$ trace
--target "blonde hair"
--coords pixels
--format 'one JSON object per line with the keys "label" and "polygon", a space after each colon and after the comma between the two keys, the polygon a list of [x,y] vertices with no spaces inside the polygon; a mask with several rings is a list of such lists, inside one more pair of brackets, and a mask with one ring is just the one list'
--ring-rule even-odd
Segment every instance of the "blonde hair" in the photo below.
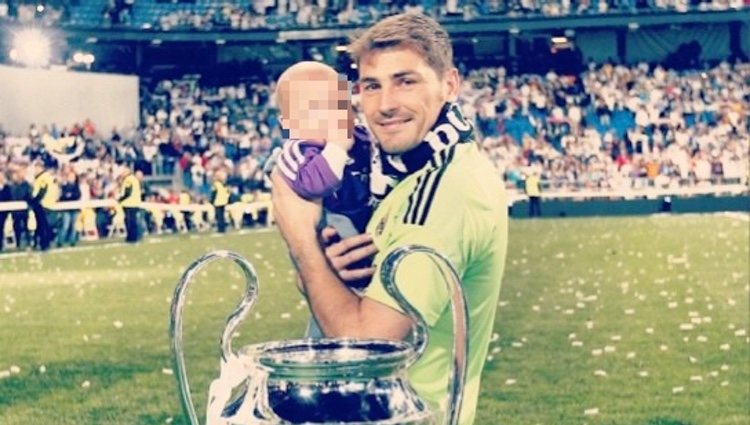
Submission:
{"label": "blonde hair", "polygon": [[438,22],[420,13],[410,12],[385,18],[354,39],[347,48],[354,63],[359,65],[362,58],[373,51],[384,50],[397,47],[404,47],[409,48],[420,54],[441,79],[444,73],[453,67],[453,48],[448,33]]}

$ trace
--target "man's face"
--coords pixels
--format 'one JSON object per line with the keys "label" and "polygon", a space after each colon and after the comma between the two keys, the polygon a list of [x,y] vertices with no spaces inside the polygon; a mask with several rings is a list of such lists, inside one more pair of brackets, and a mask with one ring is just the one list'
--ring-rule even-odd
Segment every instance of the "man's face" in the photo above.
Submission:
{"label": "man's face", "polygon": [[444,104],[457,99],[459,82],[457,70],[453,69],[440,76],[430,67],[422,56],[411,49],[405,47],[369,52],[360,62],[361,107],[370,128],[384,150],[389,153],[398,154],[406,152],[419,144],[426,134],[435,123]]}

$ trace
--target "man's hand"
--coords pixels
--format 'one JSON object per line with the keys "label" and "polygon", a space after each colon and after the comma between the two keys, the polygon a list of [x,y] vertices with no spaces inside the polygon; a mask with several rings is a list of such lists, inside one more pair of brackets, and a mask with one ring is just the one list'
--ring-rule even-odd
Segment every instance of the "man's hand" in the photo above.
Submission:
{"label": "man's hand", "polygon": [[340,238],[336,230],[332,227],[325,227],[320,234],[325,247],[325,254],[330,264],[336,272],[340,279],[345,282],[355,281],[372,276],[377,268],[370,267],[355,269],[347,269],[348,266],[377,253],[377,249],[372,240],[371,236],[366,234],[355,235],[344,239]]}

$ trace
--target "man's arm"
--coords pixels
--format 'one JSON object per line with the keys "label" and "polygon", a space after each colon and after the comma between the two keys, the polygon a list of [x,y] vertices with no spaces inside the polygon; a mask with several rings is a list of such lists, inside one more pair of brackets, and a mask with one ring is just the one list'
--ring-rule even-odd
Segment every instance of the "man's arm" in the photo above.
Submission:
{"label": "man's arm", "polygon": [[279,172],[274,172],[272,176],[273,182],[273,198],[275,218],[292,256],[297,265],[311,309],[326,336],[331,337],[376,338],[399,340],[403,339],[411,329],[412,322],[409,317],[378,302],[360,297],[346,287],[331,268],[320,246],[315,228],[321,213],[321,204],[305,200],[296,195],[283,180]]}

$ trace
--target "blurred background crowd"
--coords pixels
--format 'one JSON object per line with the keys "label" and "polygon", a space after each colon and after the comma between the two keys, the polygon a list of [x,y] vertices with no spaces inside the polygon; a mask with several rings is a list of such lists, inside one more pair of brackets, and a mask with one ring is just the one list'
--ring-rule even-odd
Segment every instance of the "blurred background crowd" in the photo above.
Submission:
{"label": "blurred background crowd", "polygon": [[[476,137],[510,190],[523,193],[529,176],[534,175],[545,193],[666,189],[747,183],[750,145],[750,67],[746,57],[734,55],[723,61],[695,61],[677,68],[657,63],[618,64],[616,60],[582,63],[580,72],[523,73],[510,66],[487,66],[456,60],[464,79],[459,101],[465,114],[474,124]],[[161,78],[150,75],[140,81],[140,125],[105,129],[84,116],[79,122],[36,122],[23,132],[4,130],[0,121],[0,201],[30,201],[39,164],[46,165],[57,185],[55,201],[117,200],[121,196],[123,173],[129,169],[143,185],[143,201],[172,204],[210,204],[216,180],[226,184],[231,203],[267,198],[268,185],[262,168],[273,150],[283,142],[272,74],[233,79],[230,72],[219,77],[193,73],[177,78]],[[60,0],[43,2],[0,0],[0,23],[39,23],[57,27],[134,28],[140,30],[225,31],[254,29],[362,26],[399,11],[418,10],[444,21],[473,21],[500,16],[521,17],[608,14],[641,14],[734,10],[746,7],[740,0],[451,0],[447,1],[263,0],[218,2],[214,0],[114,0],[100,1]],[[57,245],[74,244],[79,236],[68,231],[71,221],[87,221],[100,237],[118,230],[118,210],[96,207],[88,216],[56,217],[54,224]],[[203,214],[145,213],[142,227],[151,232],[194,230],[214,219]],[[254,221],[241,213],[229,221],[237,228]],[[34,238],[22,235],[16,238],[20,247],[33,245]],[[19,233],[33,235],[34,217],[32,213],[29,228]],[[5,220],[6,235],[15,221],[27,219]],[[351,100],[358,110],[356,86]],[[82,223],[73,226],[83,234]]]}
{"label": "blurred background crowd", "polygon": [[471,0],[425,0],[258,0],[246,1],[230,0],[219,2],[211,0],[109,0],[104,4],[79,0],[48,0],[42,7],[38,1],[2,0],[0,4],[0,18],[24,23],[38,21],[48,25],[95,26],[116,26],[146,29],[171,30],[185,29],[202,31],[223,30],[243,31],[261,28],[310,28],[353,25],[366,25],[386,16],[410,10],[420,11],[439,20],[458,19],[468,21],[501,15],[514,16],[559,16],[622,13],[655,13],[667,11],[686,12],[690,10],[717,11],[743,8],[745,0]]}

